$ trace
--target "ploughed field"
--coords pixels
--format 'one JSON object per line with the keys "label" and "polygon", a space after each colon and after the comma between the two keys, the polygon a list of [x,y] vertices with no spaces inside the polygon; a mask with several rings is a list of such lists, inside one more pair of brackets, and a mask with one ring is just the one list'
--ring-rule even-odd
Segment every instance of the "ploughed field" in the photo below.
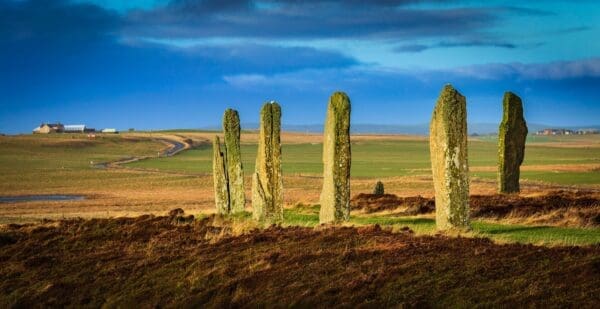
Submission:
{"label": "ploughed field", "polygon": [[184,305],[196,307],[258,307],[268,305],[311,307],[398,306],[423,307],[474,306],[596,307],[600,300],[600,246],[576,247],[542,247],[518,244],[495,244],[486,238],[454,237],[439,235],[417,236],[408,228],[393,230],[387,226],[371,225],[363,227],[327,227],[273,226],[264,228],[253,225],[246,215],[228,219],[212,216],[193,219],[179,211],[168,217],[143,216],[135,218],[48,221],[31,225],[10,225],[3,228],[0,238],[0,307],[69,306],[180,307]]}

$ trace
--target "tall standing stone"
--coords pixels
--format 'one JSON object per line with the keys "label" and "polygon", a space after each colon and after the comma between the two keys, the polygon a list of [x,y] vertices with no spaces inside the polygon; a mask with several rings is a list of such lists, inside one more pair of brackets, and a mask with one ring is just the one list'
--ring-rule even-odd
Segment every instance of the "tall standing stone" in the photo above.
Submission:
{"label": "tall standing stone", "polygon": [[525,149],[525,143],[528,130],[523,114],[523,108],[521,99],[515,94],[511,92],[505,92],[503,100],[503,116],[502,121],[499,127],[499,143],[498,184],[500,193],[515,193],[520,191],[519,183],[520,171],[520,166],[523,162]]}
{"label": "tall standing stone", "polygon": [[324,131],[323,152],[323,162],[324,166],[323,181],[323,187],[320,198],[320,214],[319,218],[321,223],[345,221],[349,220],[350,214],[350,179],[351,157],[350,128],[350,121],[351,105],[348,96],[342,92],[336,92],[330,97],[329,101]]}
{"label": "tall standing stone", "polygon": [[237,111],[232,109],[227,109],[224,114],[223,121],[225,152],[229,192],[230,210],[231,213],[236,213],[244,211],[245,203],[243,169],[241,157],[240,142],[240,135],[241,133],[239,116]]}
{"label": "tall standing stone", "polygon": [[222,214],[227,214],[230,212],[229,205],[229,193],[227,175],[227,170],[224,157],[225,155],[221,150],[221,146],[219,137],[215,136],[213,143],[213,173],[214,189],[216,209],[217,213]]}
{"label": "tall standing stone", "polygon": [[252,190],[253,217],[257,220],[279,221],[283,221],[283,184],[281,164],[281,145],[280,141],[281,119],[281,108],[276,102],[272,101],[263,106],[260,115],[260,132],[258,144],[258,151],[256,160],[255,171],[253,175]]}
{"label": "tall standing stone", "polygon": [[441,92],[434,110],[430,126],[430,152],[435,193],[436,217],[436,222],[438,230],[457,229],[469,229],[469,207],[468,203],[469,193],[469,182],[467,148],[466,99],[450,85],[446,85]]}

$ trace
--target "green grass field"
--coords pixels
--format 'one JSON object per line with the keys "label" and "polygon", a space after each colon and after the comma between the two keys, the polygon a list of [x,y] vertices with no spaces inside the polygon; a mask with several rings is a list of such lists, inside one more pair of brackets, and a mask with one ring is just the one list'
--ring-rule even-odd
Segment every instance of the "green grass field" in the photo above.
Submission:
{"label": "green grass field", "polygon": [[[429,145],[427,141],[368,141],[366,142],[353,142],[352,147],[352,176],[356,178],[377,178],[412,175],[430,175]],[[533,142],[527,149],[523,166],[544,165],[550,166],[547,171],[523,171],[522,179],[569,185],[600,184],[600,171],[581,171],[557,172],[553,171],[551,165],[600,164],[600,147],[570,147],[537,146]],[[157,158],[133,163],[128,166],[135,167],[195,173],[212,173],[212,149],[209,145],[201,148],[191,150],[170,158]],[[322,172],[321,154],[322,150],[321,144],[284,144],[282,148],[283,156],[283,172],[288,175],[295,174],[318,175]],[[497,162],[497,148],[495,139],[480,141],[470,141],[469,146],[469,162],[471,167],[495,167]],[[256,145],[242,145],[242,155],[245,171],[248,175],[254,168]],[[495,172],[473,172],[474,177],[495,178]],[[545,142],[552,141],[550,137]]]}
{"label": "green grass field", "polygon": [[[12,137],[1,137],[0,142],[0,192],[5,195],[18,194],[35,191],[39,193],[50,192],[59,188],[67,188],[80,189],[85,186],[90,188],[103,184],[118,183],[118,175],[92,168],[92,164],[116,160],[129,157],[155,155],[157,150],[166,147],[161,143],[145,139],[127,139],[120,135],[109,135],[90,140],[84,134],[50,134],[48,135],[27,135]],[[130,178],[137,175],[125,175]]]}

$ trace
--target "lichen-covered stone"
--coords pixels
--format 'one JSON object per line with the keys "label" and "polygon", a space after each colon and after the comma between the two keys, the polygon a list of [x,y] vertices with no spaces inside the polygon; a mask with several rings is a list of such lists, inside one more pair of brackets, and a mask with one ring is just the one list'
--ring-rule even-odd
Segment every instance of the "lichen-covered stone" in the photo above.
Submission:
{"label": "lichen-covered stone", "polygon": [[229,194],[227,176],[227,170],[225,165],[225,161],[224,154],[221,150],[221,146],[219,137],[215,136],[213,143],[213,172],[214,190],[216,210],[218,214],[229,214]]}
{"label": "lichen-covered stone", "polygon": [[281,165],[281,145],[280,141],[281,119],[281,107],[274,101],[264,104],[260,114],[260,131],[258,145],[258,150],[255,167],[255,172],[252,179],[252,194],[253,218],[257,220],[279,221],[283,221],[283,183]]}
{"label": "lichen-covered stone", "polygon": [[525,143],[528,130],[523,114],[523,108],[521,99],[515,94],[511,92],[505,92],[503,100],[503,116],[502,121],[499,127],[499,146],[498,150],[499,154],[498,173],[498,189],[500,193],[516,193],[520,191],[519,183],[520,171],[520,166],[523,162],[525,149]]}
{"label": "lichen-covered stone", "polygon": [[232,109],[227,109],[224,114],[223,121],[224,140],[225,150],[225,158],[227,171],[229,192],[230,210],[231,213],[236,213],[244,211],[245,203],[244,180],[243,167],[241,158],[240,141],[240,136],[241,132],[239,115],[237,111]]}
{"label": "lichen-covered stone", "polygon": [[434,110],[430,126],[430,152],[435,193],[436,215],[436,225],[439,230],[458,229],[469,229],[470,224],[468,199],[469,195],[469,179],[467,149],[466,99],[450,85],[446,85],[441,92]]}
{"label": "lichen-covered stone", "polygon": [[323,181],[323,187],[320,198],[320,213],[319,217],[321,223],[345,221],[349,220],[350,214],[350,179],[351,157],[350,128],[350,121],[351,105],[348,96],[342,92],[336,92],[330,97],[329,101],[324,131],[323,152],[323,162],[324,166]]}

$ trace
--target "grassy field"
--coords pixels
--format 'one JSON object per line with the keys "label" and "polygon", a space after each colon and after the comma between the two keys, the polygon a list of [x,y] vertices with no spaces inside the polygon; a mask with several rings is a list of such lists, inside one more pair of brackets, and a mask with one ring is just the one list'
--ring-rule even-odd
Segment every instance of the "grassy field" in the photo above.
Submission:
{"label": "grassy field", "polygon": [[[207,143],[197,143],[198,147],[169,158],[153,158],[133,163],[122,169],[97,169],[91,164],[137,156],[153,156],[166,145],[150,139],[150,134],[105,135],[89,141],[84,135],[48,135],[0,137],[0,195],[5,196],[32,194],[80,194],[86,196],[84,201],[7,203],[0,204],[0,223],[35,222],[41,218],[134,216],[148,213],[163,214],[174,208],[182,208],[189,213],[209,213],[213,211],[211,167],[211,146]],[[353,143],[352,189],[354,193],[370,191],[375,180],[382,179],[388,192],[407,196],[416,195],[432,196],[427,139],[415,137],[380,137],[357,137]],[[550,138],[529,144],[523,170],[525,194],[540,194],[540,185],[528,186],[528,181],[542,181],[549,184],[597,188],[600,183],[600,148],[597,137],[578,138],[573,144],[560,140],[555,142]],[[312,205],[317,204],[320,191],[321,147],[318,136],[294,136],[284,146],[285,201],[288,206],[300,203]],[[574,244],[599,243],[598,230],[536,227],[507,224],[499,225],[477,221],[474,225],[474,233],[500,240],[535,243]],[[470,161],[474,177],[471,186],[472,194],[492,194],[495,190],[495,166],[496,140],[484,139],[470,141]],[[421,218],[360,215],[353,218],[352,224],[378,223],[382,225],[409,226],[418,233],[432,233],[435,225],[431,218]],[[250,173],[253,169],[256,147],[251,133],[245,133],[242,148],[246,177],[246,197],[250,200]],[[317,219],[315,213],[296,210],[286,212],[288,224],[315,225]],[[176,131],[177,135],[202,141],[213,134],[193,132],[188,133]]]}
{"label": "grassy field", "polygon": [[[0,137],[0,196],[39,194],[76,194],[85,196],[85,200],[44,202],[0,203],[0,278],[0,307],[232,307],[278,305],[306,307],[327,306],[436,307],[477,306],[508,307],[593,307],[598,303],[600,230],[593,222],[600,222],[599,188],[600,147],[597,136],[570,141],[547,139],[530,141],[523,170],[522,194],[502,197],[525,215],[512,212],[503,217],[477,215],[478,203],[501,214],[503,202],[492,202],[495,191],[495,139],[487,138],[470,141],[472,231],[460,233],[437,233],[432,211],[411,215],[396,207],[371,212],[354,204],[349,223],[323,227],[318,223],[321,163],[320,136],[286,135],[284,150],[284,222],[278,226],[251,220],[250,190],[256,140],[255,133],[243,133],[243,152],[245,168],[246,212],[232,216],[215,216],[210,145],[206,143],[213,133],[176,131],[103,136],[90,140],[83,135],[51,135]],[[352,194],[370,192],[377,178],[384,182],[387,192],[407,197],[424,196],[431,200],[432,192],[427,139],[416,137],[363,136],[354,138]],[[169,158],[154,158],[166,145],[155,138],[192,139],[198,147]],[[578,208],[546,193],[565,188],[563,196],[592,200],[592,204]],[[134,157],[152,157],[123,167],[97,168],[96,163]],[[176,207],[187,214],[163,216]],[[527,199],[526,204],[514,205],[516,199]],[[473,195],[482,195],[475,204]]]}
{"label": "grassy field", "polygon": [[[558,138],[552,146],[552,137],[544,137],[544,145],[540,145],[536,142],[529,142],[523,166],[522,179],[567,185],[600,184],[600,145],[595,146],[596,137],[587,137],[590,147],[568,147],[568,143],[563,142],[564,138]],[[426,140],[389,140],[385,141],[361,141],[352,143],[352,177],[377,179],[396,176],[419,175],[430,175],[429,145]],[[170,158],[151,159],[133,163],[129,165],[133,167],[203,174],[212,173],[212,147],[207,145]],[[305,143],[303,144],[286,144],[282,145],[283,161],[283,173],[289,175],[311,175],[318,176],[322,171],[321,154],[323,145],[315,143]],[[477,177],[495,179],[495,167],[497,163],[497,147],[495,139],[487,138],[483,140],[474,140],[469,143],[469,164],[474,169],[473,175]],[[253,172],[256,152],[256,144],[242,144],[242,155],[246,176]],[[574,136],[579,144],[585,140]],[[479,171],[486,168],[491,171]]]}
{"label": "grassy field", "polygon": [[[152,140],[148,137],[128,134],[99,136],[90,141],[85,135],[71,134],[58,134],[54,135],[32,135],[0,137],[0,196],[7,196],[41,194],[74,194],[87,196],[84,201],[59,202],[0,203],[0,223],[23,222],[37,221],[41,218],[57,218],[78,216],[85,217],[130,216],[153,212],[164,213],[176,206],[187,209],[198,208],[198,201],[203,201],[201,195],[208,195],[210,191],[193,191],[192,189],[206,186],[203,181],[196,178],[160,173],[144,173],[120,169],[101,169],[92,167],[97,163],[139,156],[156,156],[157,152],[166,147],[163,143]],[[206,197],[205,202],[211,201],[211,197]]]}
{"label": "grassy field", "polygon": [[163,144],[146,139],[128,138],[117,135],[102,136],[92,140],[83,135],[73,134],[56,134],[54,135],[30,135],[14,137],[1,137],[0,142],[0,191],[4,196],[10,193],[19,194],[25,194],[34,191],[38,193],[48,192],[53,194],[53,190],[73,187],[77,189],[88,186],[110,185],[111,181],[118,181],[113,174],[104,172],[93,168],[94,164],[136,156],[156,155],[157,151],[164,147]]}

